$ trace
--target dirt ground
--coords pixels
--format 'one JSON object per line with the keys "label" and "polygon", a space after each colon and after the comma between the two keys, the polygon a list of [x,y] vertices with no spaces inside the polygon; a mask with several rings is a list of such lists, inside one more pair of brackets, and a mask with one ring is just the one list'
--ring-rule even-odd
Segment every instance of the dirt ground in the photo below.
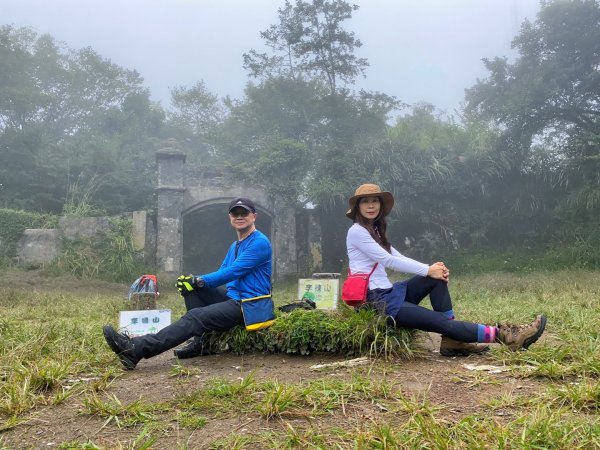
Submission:
{"label": "dirt ground", "polygon": [[[441,407],[440,414],[452,422],[465,416],[484,411],[485,402],[506,394],[525,395],[532,394],[541,387],[535,380],[514,378],[508,372],[492,373],[469,370],[465,365],[489,365],[495,362],[488,357],[446,358],[438,354],[439,339],[434,335],[423,334],[420,341],[421,353],[414,359],[389,363],[373,361],[358,370],[372,369],[369,376],[385,377],[387,381],[397,386],[408,398],[427,398],[429,402]],[[256,379],[274,379],[289,383],[321,377],[349,377],[354,369],[342,368],[315,371],[310,369],[311,365],[342,361],[344,357],[329,355],[295,356],[258,354],[241,356],[225,353],[180,361],[186,367],[196,369],[197,373],[190,377],[180,378],[171,376],[170,371],[175,359],[171,351],[152,359],[141,361],[135,371],[128,371],[113,381],[107,390],[109,395],[114,395],[124,404],[140,399],[152,402],[169,401],[178,393],[197,388],[214,376],[236,381],[254,371]],[[263,431],[284,432],[289,423],[294,429],[325,429],[344,423],[347,429],[359,428],[365,420],[391,423],[407,419],[388,411],[385,406],[366,402],[353,403],[329,416],[313,418],[310,414],[292,415],[267,421],[258,414],[241,414],[226,418],[209,417],[205,427],[195,430],[181,428],[174,421],[151,448],[156,449],[198,449],[211,448],[211,443],[232,433],[244,434],[259,433]],[[133,443],[141,427],[120,428],[112,421],[104,427],[105,418],[82,413],[82,398],[75,396],[57,406],[43,407],[36,411],[30,420],[0,435],[0,448],[17,449],[55,449],[62,443],[75,441],[80,443],[89,441],[104,449],[134,448]],[[511,419],[511,411],[495,410],[494,414],[501,420]]]}

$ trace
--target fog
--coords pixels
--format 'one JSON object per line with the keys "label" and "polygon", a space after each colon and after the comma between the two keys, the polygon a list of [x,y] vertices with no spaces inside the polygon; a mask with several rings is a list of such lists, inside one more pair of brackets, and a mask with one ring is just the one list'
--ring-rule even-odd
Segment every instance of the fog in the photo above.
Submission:
{"label": "fog", "polygon": [[[343,237],[348,225],[344,218],[348,196],[363,182],[378,182],[398,199],[389,224],[396,243],[418,260],[453,256],[466,258],[463,267],[481,268],[467,253],[489,250],[491,268],[521,270],[523,265],[510,255],[521,254],[530,265],[597,267],[600,242],[599,145],[598,43],[600,39],[600,3],[591,1],[484,0],[358,1],[358,9],[348,13],[348,1],[328,2],[334,13],[325,15],[323,3],[315,2],[316,12],[292,1],[288,16],[277,14],[284,1],[146,1],[0,0],[2,32],[0,65],[0,207],[61,214],[111,214],[156,208],[156,149],[175,148],[187,157],[172,186],[199,181],[198,192],[213,182],[245,189],[258,186],[273,218],[306,212],[322,230],[324,268],[337,272],[345,251]],[[204,239],[198,254],[184,254],[185,265],[198,265],[194,258],[215,244],[209,237],[195,233],[198,219],[208,215],[200,203],[187,203],[183,211],[186,244]],[[340,25],[327,37],[322,32],[326,19]],[[289,206],[293,212],[270,211],[273,200]],[[244,64],[260,77],[251,86]],[[271,42],[259,34],[273,25]],[[323,42],[334,49],[323,59]],[[221,222],[209,222],[207,228],[222,228]],[[220,195],[223,205],[234,194]],[[60,47],[41,33],[65,44]],[[31,27],[35,33],[24,33],[22,27]],[[264,222],[266,229],[280,225]]]}
{"label": "fog", "polygon": [[[104,57],[125,68],[137,70],[144,78],[154,100],[167,107],[170,99],[169,89],[177,85],[190,86],[200,80],[204,81],[208,90],[221,96],[241,97],[248,78],[242,66],[242,54],[253,48],[262,49],[262,43],[259,33],[277,21],[277,10],[285,2],[278,0],[101,0],[0,0],[0,23],[33,27],[38,33],[49,33],[72,48],[91,47]],[[451,114],[464,98],[464,89],[473,85],[477,78],[486,76],[481,57],[514,56],[509,45],[525,18],[534,19],[539,7],[538,0],[360,0],[353,2],[360,7],[344,27],[353,31],[364,45],[356,54],[369,60],[366,78],[357,80],[357,87],[387,93],[409,104],[426,101]]]}

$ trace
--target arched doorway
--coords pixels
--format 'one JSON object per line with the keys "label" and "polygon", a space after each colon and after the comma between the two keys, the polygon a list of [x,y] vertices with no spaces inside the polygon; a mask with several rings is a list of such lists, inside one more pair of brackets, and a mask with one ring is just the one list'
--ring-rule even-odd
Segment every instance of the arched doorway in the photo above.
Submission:
{"label": "arched doorway", "polygon": [[[183,250],[182,273],[202,274],[217,271],[231,243],[236,240],[235,231],[231,228],[227,211],[228,204],[232,199],[218,199],[196,205],[183,212],[182,217],[183,221],[182,230]],[[256,227],[272,240],[273,218],[269,212],[257,205],[257,214]]]}

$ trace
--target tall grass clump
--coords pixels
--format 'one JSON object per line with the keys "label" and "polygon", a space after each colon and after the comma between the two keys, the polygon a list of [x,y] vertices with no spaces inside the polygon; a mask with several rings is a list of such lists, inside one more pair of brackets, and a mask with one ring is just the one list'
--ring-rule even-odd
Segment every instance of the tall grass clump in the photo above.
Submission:
{"label": "tall grass clump", "polygon": [[103,183],[103,176],[95,175],[82,186],[79,185],[82,178],[82,174],[80,174],[76,181],[70,184],[68,190],[62,213],[66,216],[79,217],[96,216],[104,214],[104,210],[94,205],[93,200],[94,196]]}

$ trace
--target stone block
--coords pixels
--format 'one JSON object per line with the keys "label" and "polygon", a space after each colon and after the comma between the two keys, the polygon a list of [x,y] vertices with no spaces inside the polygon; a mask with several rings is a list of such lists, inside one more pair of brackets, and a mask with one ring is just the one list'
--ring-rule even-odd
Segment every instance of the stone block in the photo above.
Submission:
{"label": "stone block", "polygon": [[51,263],[60,254],[61,248],[61,240],[60,231],[56,229],[26,229],[18,243],[17,250],[18,260],[20,264],[29,265],[43,265]]}

